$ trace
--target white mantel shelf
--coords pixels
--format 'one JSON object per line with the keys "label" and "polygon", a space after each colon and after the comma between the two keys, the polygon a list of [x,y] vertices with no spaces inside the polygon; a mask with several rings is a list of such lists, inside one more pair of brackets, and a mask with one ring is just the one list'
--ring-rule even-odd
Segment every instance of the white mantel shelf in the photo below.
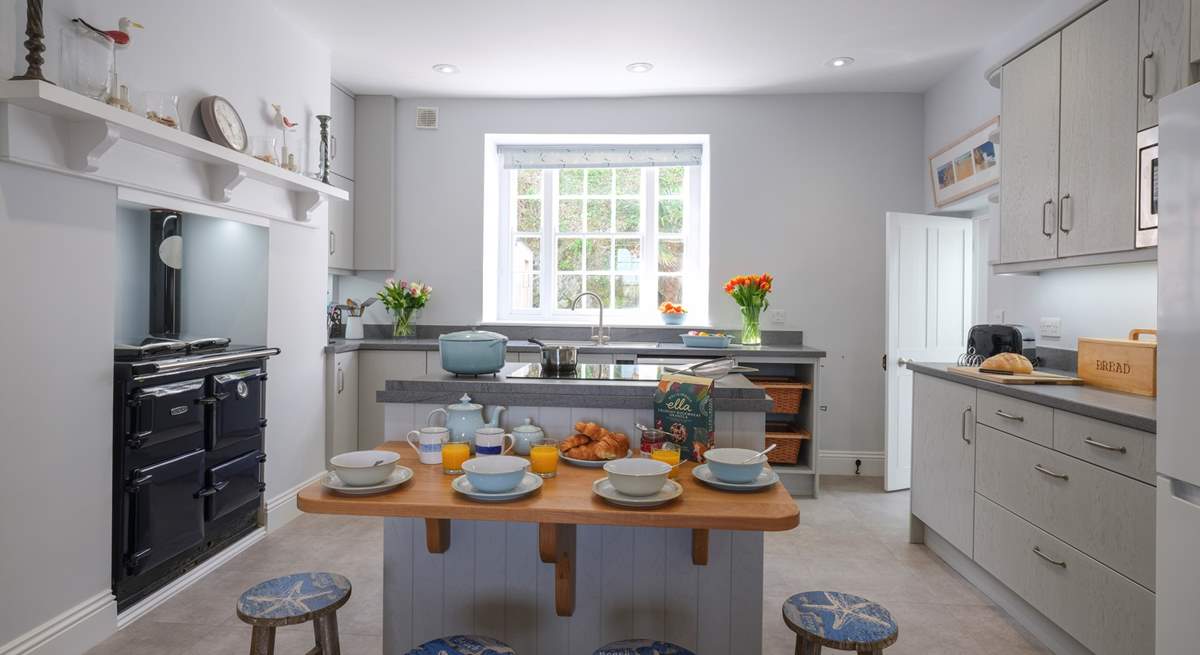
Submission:
{"label": "white mantel shelf", "polygon": [[135,143],[150,149],[202,164],[206,178],[207,197],[201,199],[216,204],[230,203],[242,182],[251,179],[290,192],[294,199],[294,219],[303,222],[311,220],[313,212],[323,205],[328,198],[350,199],[347,191],[261,161],[247,154],[230,149],[188,133],[162,125],[134,113],[128,112],[49,83],[29,80],[0,81],[0,104],[15,106],[56,119],[65,144],[61,162],[39,161],[38,157],[23,157],[9,129],[20,130],[7,111],[0,113],[5,133],[0,135],[0,156],[9,160],[51,168],[59,164],[75,174],[97,174],[106,155],[120,141]]}

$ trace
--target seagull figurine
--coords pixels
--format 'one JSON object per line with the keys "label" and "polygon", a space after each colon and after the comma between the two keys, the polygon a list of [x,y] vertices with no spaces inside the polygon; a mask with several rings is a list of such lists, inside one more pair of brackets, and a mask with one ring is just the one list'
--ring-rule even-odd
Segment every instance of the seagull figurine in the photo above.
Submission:
{"label": "seagull figurine", "polygon": [[118,30],[102,30],[92,25],[82,18],[74,18],[72,22],[77,22],[93,32],[110,40],[118,47],[127,47],[131,41],[130,30],[132,28],[144,29],[143,25],[127,17],[122,17],[118,22]]}
{"label": "seagull figurine", "polygon": [[275,112],[276,123],[284,130],[289,130],[298,126],[297,122],[293,121],[286,116],[281,109],[281,105],[272,103],[271,105]]}

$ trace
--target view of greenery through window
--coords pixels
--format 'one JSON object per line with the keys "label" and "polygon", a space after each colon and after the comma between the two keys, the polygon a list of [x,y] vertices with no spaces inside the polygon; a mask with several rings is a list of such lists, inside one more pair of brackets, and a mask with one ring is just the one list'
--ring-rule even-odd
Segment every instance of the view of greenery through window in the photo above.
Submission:
{"label": "view of greenery through window", "polygon": [[604,299],[605,309],[651,311],[664,301],[683,303],[687,256],[696,244],[690,243],[687,180],[684,167],[647,167],[643,168],[529,169],[510,171],[509,227],[511,248],[510,273],[512,281],[510,307],[517,311],[540,310],[550,312],[569,309],[572,300],[586,290]]}

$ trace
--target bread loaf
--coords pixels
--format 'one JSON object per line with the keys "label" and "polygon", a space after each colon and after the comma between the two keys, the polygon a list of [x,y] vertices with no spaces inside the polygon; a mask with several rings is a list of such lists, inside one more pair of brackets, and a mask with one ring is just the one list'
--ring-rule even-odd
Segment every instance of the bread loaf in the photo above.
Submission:
{"label": "bread loaf", "polygon": [[983,371],[993,370],[996,371],[1004,371],[1016,374],[1028,374],[1033,372],[1033,366],[1029,359],[1022,355],[1014,353],[1000,353],[985,360],[980,367]]}

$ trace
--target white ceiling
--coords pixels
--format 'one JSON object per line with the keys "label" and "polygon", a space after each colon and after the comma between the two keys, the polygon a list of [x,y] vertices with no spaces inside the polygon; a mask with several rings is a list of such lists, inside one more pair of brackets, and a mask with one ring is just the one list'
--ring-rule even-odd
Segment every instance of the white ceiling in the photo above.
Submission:
{"label": "white ceiling", "polygon": [[[669,0],[342,0],[276,0],[281,9],[332,50],[334,78],[354,92],[402,96],[551,97],[643,96],[650,95],[871,91],[921,92],[1033,9],[1039,0]],[[837,56],[852,56],[857,62],[844,70],[827,67],[824,62]],[[653,62],[655,69],[647,74],[626,73],[625,65],[639,61]],[[434,72],[430,67],[441,62],[457,65],[462,71],[454,76]]]}

